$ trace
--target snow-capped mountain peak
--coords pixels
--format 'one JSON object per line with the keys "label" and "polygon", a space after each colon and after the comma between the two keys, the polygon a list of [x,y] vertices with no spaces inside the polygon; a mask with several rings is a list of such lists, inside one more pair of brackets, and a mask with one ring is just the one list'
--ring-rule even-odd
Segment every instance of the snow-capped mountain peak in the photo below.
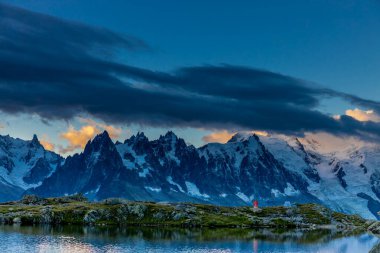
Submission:
{"label": "snow-capped mountain peak", "polygon": [[323,138],[316,140],[314,136],[297,137],[273,134],[269,135],[257,135],[253,133],[236,133],[226,144],[210,143],[198,148],[190,145],[170,131],[155,140],[149,140],[141,131],[123,142],[113,143],[107,132],[101,133],[88,143],[83,152],[64,159],[42,147],[36,135],[31,141],[25,141],[7,136],[0,136],[0,181],[5,183],[0,190],[0,199],[7,199],[6,193],[15,192],[10,198],[21,195],[23,190],[45,196],[56,196],[81,192],[93,200],[111,197],[123,197],[135,200],[170,201],[186,201],[230,205],[248,205],[255,199],[260,201],[261,205],[282,205],[285,201],[296,202],[317,202],[339,211],[359,214],[367,218],[378,218],[377,213],[380,209],[380,145],[361,144],[354,146],[346,146],[341,143],[345,148],[334,151],[331,147],[327,147]]}
{"label": "snow-capped mountain peak", "polygon": [[[32,140],[28,141],[20,140],[22,139],[13,138],[8,135],[6,136],[0,136],[0,173],[1,181],[7,183],[1,186],[3,190],[0,193],[0,199],[11,199],[18,195],[25,189],[40,185],[45,178],[51,175],[64,159],[53,152],[45,150],[39,141],[36,135],[33,136]],[[8,187],[12,187],[12,192],[8,192]],[[7,196],[3,196],[2,192],[6,192]]]}
{"label": "snow-capped mountain peak", "polygon": [[229,143],[237,142],[241,142],[245,140],[247,140],[256,134],[249,132],[237,132],[239,133],[235,133],[228,142]]}

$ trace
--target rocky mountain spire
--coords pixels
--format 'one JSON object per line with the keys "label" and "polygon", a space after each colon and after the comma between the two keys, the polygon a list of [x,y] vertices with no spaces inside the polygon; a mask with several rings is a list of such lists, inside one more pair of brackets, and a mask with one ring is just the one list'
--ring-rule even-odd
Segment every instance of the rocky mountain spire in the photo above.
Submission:
{"label": "rocky mountain spire", "polygon": [[35,148],[42,147],[42,145],[40,143],[38,138],[36,134],[34,134],[32,139],[30,143],[30,147]]}

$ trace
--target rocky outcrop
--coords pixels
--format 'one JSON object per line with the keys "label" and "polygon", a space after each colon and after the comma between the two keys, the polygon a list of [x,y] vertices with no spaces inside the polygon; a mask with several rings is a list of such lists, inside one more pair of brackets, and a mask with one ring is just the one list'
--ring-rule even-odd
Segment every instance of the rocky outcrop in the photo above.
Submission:
{"label": "rocky outcrop", "polygon": [[87,202],[74,197],[39,199],[35,201],[33,197],[27,197],[28,201],[11,202],[0,205],[0,222],[8,224],[20,223],[24,225],[33,224],[69,224],[100,225],[104,224],[115,225],[160,226],[205,227],[262,227],[315,228],[322,226],[331,226],[342,230],[363,229],[368,228],[376,234],[380,229],[379,223],[370,223],[356,215],[347,215],[335,212],[322,206],[311,204],[302,204],[290,207],[275,206],[261,208],[260,212],[256,212],[248,207],[227,207],[208,205],[184,203],[176,203],[161,204],[150,202],[139,202],[123,201],[119,199],[105,200],[101,202]]}
{"label": "rocky outcrop", "polygon": [[91,210],[89,211],[85,214],[85,215],[83,219],[83,222],[86,224],[94,224],[101,219],[102,215],[100,211],[96,210]]}
{"label": "rocky outcrop", "polygon": [[380,222],[376,221],[369,221],[368,223],[367,221],[368,227],[368,231],[372,232],[374,234],[380,235]]}

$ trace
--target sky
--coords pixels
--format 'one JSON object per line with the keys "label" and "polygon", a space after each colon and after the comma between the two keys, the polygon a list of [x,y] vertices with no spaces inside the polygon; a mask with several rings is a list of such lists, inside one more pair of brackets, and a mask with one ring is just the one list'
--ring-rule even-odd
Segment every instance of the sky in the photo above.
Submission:
{"label": "sky", "polygon": [[379,136],[380,66],[380,1],[360,0],[330,1],[326,0],[262,1],[195,1],[59,0],[0,0],[0,27],[4,32],[0,39],[0,101],[0,133],[29,140],[35,132],[43,142],[62,154],[69,154],[82,149],[87,139],[104,130],[110,131],[113,138],[122,140],[141,130],[153,140],[170,129],[188,142],[198,146],[210,141],[225,141],[233,132],[254,130],[292,134],[301,134],[307,131],[323,131],[338,135],[353,135],[360,138],[376,140]]}

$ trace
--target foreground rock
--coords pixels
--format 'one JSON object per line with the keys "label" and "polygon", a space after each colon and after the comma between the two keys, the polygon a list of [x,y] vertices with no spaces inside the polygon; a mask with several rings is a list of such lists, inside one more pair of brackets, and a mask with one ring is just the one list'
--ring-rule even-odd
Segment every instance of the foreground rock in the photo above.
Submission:
{"label": "foreground rock", "polygon": [[122,199],[108,199],[101,202],[88,202],[81,195],[67,197],[42,199],[32,196],[27,196],[21,201],[0,204],[0,222],[7,224],[20,223],[24,225],[33,224],[72,224],[95,225],[125,225],[148,226],[210,227],[276,227],[299,228],[308,228],[331,227],[350,230],[370,228],[375,225],[355,215],[347,215],[332,211],[322,206],[314,204],[302,204],[290,207],[265,207],[255,212],[249,207],[227,207],[199,204],[181,203],[177,204],[145,202],[132,202]]}

